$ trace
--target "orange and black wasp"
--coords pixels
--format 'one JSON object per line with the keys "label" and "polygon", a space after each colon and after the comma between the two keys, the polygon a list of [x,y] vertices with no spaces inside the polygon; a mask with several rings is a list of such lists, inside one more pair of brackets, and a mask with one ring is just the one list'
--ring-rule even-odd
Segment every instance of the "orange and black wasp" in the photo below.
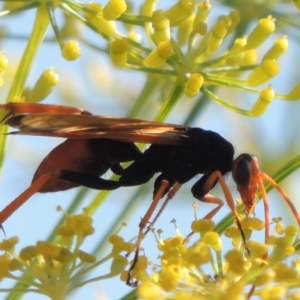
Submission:
{"label": "orange and black wasp", "polygon": [[[242,234],[245,243],[245,239],[233,198],[224,180],[224,175],[231,172],[245,207],[246,214],[251,214],[255,207],[257,199],[257,189],[261,190],[265,211],[265,237],[269,236],[270,218],[268,201],[263,183],[264,180],[270,183],[282,196],[292,211],[300,227],[300,218],[293,204],[277,183],[266,174],[260,171],[259,165],[255,156],[245,153],[241,154],[234,160],[234,149],[231,143],[215,132],[179,125],[161,123],[136,119],[92,115],[88,112],[81,109],[55,105],[20,103],[0,104],[0,108],[7,111],[2,123],[19,130],[10,134],[46,136],[67,138],[66,140],[52,150],[41,163],[34,174],[31,185],[5,208],[0,213],[0,225],[4,223],[6,219],[35,193],[55,192],[82,186],[100,190],[114,190],[121,187],[142,185],[147,182],[157,173],[159,174],[154,183],[153,200],[147,212],[139,224],[140,235],[137,242],[135,257],[130,270],[132,270],[137,261],[141,243],[142,232],[147,233],[167,203],[171,199],[181,186],[197,175],[202,174],[201,178],[194,184],[191,190],[194,197],[201,201],[218,205],[204,217],[211,219],[223,207],[224,201],[208,193],[218,182],[221,186],[227,203],[233,214],[236,223]],[[166,196],[164,203],[157,216],[148,224],[159,200]],[[111,180],[100,178],[109,170],[118,175],[118,180]],[[143,153],[134,143],[145,143],[150,145]],[[129,273],[127,284],[134,286]],[[127,162],[133,162],[127,167],[123,168],[121,164]]]}

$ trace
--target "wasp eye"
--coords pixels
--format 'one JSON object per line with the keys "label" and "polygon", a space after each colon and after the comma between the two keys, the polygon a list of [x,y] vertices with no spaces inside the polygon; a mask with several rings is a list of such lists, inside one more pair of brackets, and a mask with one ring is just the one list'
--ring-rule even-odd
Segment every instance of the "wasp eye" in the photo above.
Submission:
{"label": "wasp eye", "polygon": [[251,162],[253,159],[251,155],[247,154],[241,154],[241,155],[237,157],[233,164],[232,175],[235,182],[238,186],[246,187],[249,185],[251,174]]}

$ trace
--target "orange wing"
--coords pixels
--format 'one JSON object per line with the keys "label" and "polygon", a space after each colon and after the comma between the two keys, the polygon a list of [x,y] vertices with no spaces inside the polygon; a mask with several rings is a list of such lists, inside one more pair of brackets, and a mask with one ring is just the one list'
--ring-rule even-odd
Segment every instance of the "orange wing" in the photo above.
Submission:
{"label": "orange wing", "polygon": [[86,114],[63,114],[41,113],[29,113],[8,117],[3,123],[20,130],[10,134],[32,135],[71,138],[105,138],[128,142],[136,142],[157,144],[184,145],[191,140],[187,133],[189,127],[178,125],[161,123],[129,118],[119,118],[107,116],[98,116]]}

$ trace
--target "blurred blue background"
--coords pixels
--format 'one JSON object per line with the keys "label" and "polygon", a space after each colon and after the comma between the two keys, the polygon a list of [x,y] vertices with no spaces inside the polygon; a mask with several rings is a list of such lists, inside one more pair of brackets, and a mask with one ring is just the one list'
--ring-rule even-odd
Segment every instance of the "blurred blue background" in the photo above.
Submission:
{"label": "blurred blue background", "polygon": [[[61,80],[59,85],[51,95],[46,99],[45,103],[67,104],[83,108],[95,114],[119,116],[126,116],[143,86],[147,77],[142,73],[117,69],[111,65],[108,57],[81,44],[82,52],[81,58],[73,62],[67,62],[63,60],[57,43],[45,42],[39,52],[28,80],[28,86],[32,86],[42,71],[52,66],[59,74]],[[239,115],[224,108],[211,101],[192,124],[187,125],[216,131],[234,144],[236,154],[247,152],[256,155],[261,163],[262,170],[271,175],[299,153],[300,145],[299,116],[300,102],[287,102],[275,99],[263,117],[251,118]],[[4,207],[30,185],[32,176],[40,162],[61,140],[56,138],[11,136],[8,141],[7,154],[0,185],[0,208]],[[17,235],[20,239],[17,249],[33,244],[45,238],[62,215],[56,211],[56,206],[61,205],[65,210],[79,189],[74,189],[66,192],[35,195],[6,222],[4,228],[8,237]],[[196,201],[189,192],[196,179],[187,183],[167,207],[155,227],[164,229],[163,239],[175,234],[174,225],[168,222],[174,217],[181,232],[185,237],[190,231],[190,224],[193,219],[192,203]],[[111,193],[104,203],[94,215],[95,234],[88,238],[82,249],[89,252],[95,247],[100,236],[114,223],[114,219],[126,206],[131,196],[137,188],[122,188]],[[299,80],[299,45],[292,35],[289,41],[289,52],[280,59],[281,70],[280,75],[271,82],[276,92],[285,93]],[[132,289],[119,282],[119,277],[90,284],[70,295],[68,299],[117,299]],[[0,98],[3,103],[9,88],[9,76],[14,72],[25,46],[25,39],[7,39],[0,42],[0,50],[7,55],[10,65],[6,75],[6,82],[0,90]],[[122,230],[121,235],[129,240],[137,234],[137,225],[151,202],[153,179],[148,185],[148,193],[142,196],[135,211],[125,220],[127,227]],[[31,32],[34,11],[1,20],[1,27],[5,26],[12,33],[26,36]],[[256,95],[247,95],[223,88],[217,92],[225,99],[243,108],[250,108],[256,99]],[[283,216],[285,225],[294,221],[282,199],[276,192],[272,191],[269,196],[272,217]],[[299,191],[300,172],[297,171],[280,184],[300,210]],[[170,123],[181,124],[196,100],[186,98],[181,100],[166,121]],[[158,93],[153,96],[153,100],[139,117],[151,120],[159,109],[162,95]],[[143,244],[147,256],[157,263],[158,252],[155,247],[154,238],[150,233]],[[232,9],[214,4],[209,23],[213,23],[218,15],[227,13]],[[207,204],[198,203],[198,217],[203,216],[213,208]],[[105,274],[109,268],[108,264],[102,266],[95,271],[95,277]],[[215,218],[215,222],[221,220],[229,211],[226,205]],[[227,180],[235,199],[239,198],[230,175]],[[82,207],[87,206],[97,191],[90,190]],[[90,40],[97,39],[101,45],[101,39],[86,28],[85,33]],[[256,209],[256,216],[263,219],[263,208],[260,202]],[[271,36],[268,45],[283,34],[279,31]],[[40,295],[28,294],[23,299],[42,299]],[[212,192],[222,197],[222,192],[218,186]],[[10,286],[12,282],[2,281],[1,287]],[[48,28],[47,37],[53,37],[52,29]],[[0,299],[5,299],[5,294],[0,295]],[[60,12],[56,16],[60,21]]]}

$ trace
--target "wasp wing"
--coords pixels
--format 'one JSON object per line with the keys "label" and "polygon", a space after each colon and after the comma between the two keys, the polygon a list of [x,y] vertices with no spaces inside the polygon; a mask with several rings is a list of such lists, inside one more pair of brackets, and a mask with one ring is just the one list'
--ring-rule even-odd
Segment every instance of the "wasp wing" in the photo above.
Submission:
{"label": "wasp wing", "polygon": [[11,134],[32,135],[71,138],[105,138],[127,142],[136,142],[156,144],[182,145],[186,143],[190,140],[187,133],[189,127],[171,124],[162,123],[130,118],[121,118],[106,116],[99,116],[83,114],[79,115],[64,114],[32,113],[34,114],[19,115],[11,117],[5,120],[3,123],[20,130]]}

